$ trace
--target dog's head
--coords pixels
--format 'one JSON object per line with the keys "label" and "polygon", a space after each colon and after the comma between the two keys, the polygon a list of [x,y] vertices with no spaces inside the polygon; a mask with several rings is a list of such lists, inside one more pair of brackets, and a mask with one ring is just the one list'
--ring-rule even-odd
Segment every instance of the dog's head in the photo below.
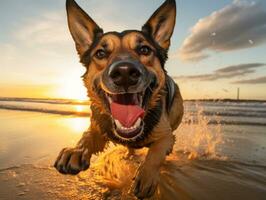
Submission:
{"label": "dog's head", "polygon": [[141,31],[133,30],[124,31],[120,33],[116,32],[112,32],[104,33],[102,29],[76,4],[74,0],[67,0],[67,9],[68,23],[71,34],[75,42],[77,51],[80,56],[81,62],[86,68],[86,72],[84,75],[84,82],[91,100],[93,104],[99,108],[102,112],[109,115],[112,120],[115,135],[123,140],[133,140],[142,135],[144,128],[144,124],[143,119],[152,108],[156,106],[164,90],[166,74],[164,68],[164,64],[167,58],[167,53],[170,43],[170,39],[174,29],[175,24],[176,8],[175,0],[166,0],[160,8],[156,10],[149,20],[144,25]]}

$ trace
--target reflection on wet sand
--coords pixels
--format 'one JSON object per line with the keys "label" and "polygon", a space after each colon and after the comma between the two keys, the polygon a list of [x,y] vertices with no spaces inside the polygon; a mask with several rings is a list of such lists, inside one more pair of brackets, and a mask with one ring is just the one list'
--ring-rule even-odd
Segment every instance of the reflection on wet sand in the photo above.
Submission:
{"label": "reflection on wet sand", "polygon": [[89,127],[89,118],[80,117],[76,117],[46,114],[40,113],[0,110],[0,125],[1,129],[0,136],[0,169],[12,166],[15,166],[26,163],[33,163],[37,162],[41,159],[46,158],[47,160],[55,158],[57,154],[62,148],[76,145],[83,132]]}
{"label": "reflection on wet sand", "polygon": [[[110,200],[137,200],[129,191],[132,183],[132,179],[140,163],[144,158],[145,150],[138,151],[137,154],[129,158],[125,156],[127,150],[123,147],[118,146],[112,147],[99,157],[89,170],[81,173],[77,176],[68,176],[57,173],[52,167],[46,166],[26,165],[0,170],[0,180],[3,183],[0,188],[0,197],[8,197],[10,199],[41,199],[45,200],[52,199],[82,199],[99,200],[103,199]],[[261,200],[265,199],[266,189],[266,167],[258,165],[222,160],[210,160],[207,158],[200,158],[193,160],[188,160],[186,154],[175,153],[168,157],[161,169],[159,185],[155,194],[150,200],[197,199],[216,200],[235,199],[252,199]]]}
{"label": "reflection on wet sand", "polygon": [[76,117],[72,118],[67,118],[58,120],[57,123],[63,126],[64,126],[70,130],[73,134],[78,134],[79,136],[83,132],[87,130],[90,124],[90,122],[89,118],[85,118]]}
{"label": "reflection on wet sand", "polygon": [[[189,160],[186,154],[174,153],[166,159],[167,160],[161,169],[160,180],[156,193],[151,199],[157,200],[161,199],[165,200],[180,199],[262,199],[265,197],[266,187],[266,167],[257,165],[249,165],[242,163],[217,159],[213,160],[206,157],[193,160]],[[96,175],[96,180],[98,183],[105,184],[113,190],[114,194],[120,193],[122,199],[135,199],[133,195],[129,194],[128,192],[132,183],[132,179],[139,164],[144,159],[145,151],[141,150],[134,156],[130,158],[125,157],[126,149],[117,147],[102,155],[93,166],[92,169]]]}

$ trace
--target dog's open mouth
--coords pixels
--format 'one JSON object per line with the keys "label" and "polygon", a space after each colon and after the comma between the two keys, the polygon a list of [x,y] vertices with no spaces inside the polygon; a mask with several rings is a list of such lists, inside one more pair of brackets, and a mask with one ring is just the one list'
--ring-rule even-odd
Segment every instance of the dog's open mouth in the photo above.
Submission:
{"label": "dog's open mouth", "polygon": [[131,139],[136,137],[140,135],[143,131],[144,126],[143,119],[145,112],[144,108],[145,104],[143,100],[144,94],[142,93],[125,93],[123,94],[107,94],[107,98],[109,103],[111,113],[115,127],[116,135],[117,133],[119,137],[121,137],[125,139]]}

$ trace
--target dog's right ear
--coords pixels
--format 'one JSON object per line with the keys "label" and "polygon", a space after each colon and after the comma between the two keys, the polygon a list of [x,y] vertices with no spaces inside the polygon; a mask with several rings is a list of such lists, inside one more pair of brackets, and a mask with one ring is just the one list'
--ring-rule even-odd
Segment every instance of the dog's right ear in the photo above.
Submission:
{"label": "dog's right ear", "polygon": [[103,31],[86,12],[82,10],[74,0],[66,0],[66,6],[68,22],[69,29],[73,38],[75,42],[78,53],[81,56],[89,49],[93,42],[95,38],[101,36],[103,33]]}
{"label": "dog's right ear", "polygon": [[157,9],[146,23],[142,28],[142,31],[146,33],[152,37],[154,41],[158,43],[160,46],[166,50],[168,50],[168,49],[170,45],[170,39],[173,33],[175,25],[176,17],[176,4],[175,0],[165,0],[165,2]]}

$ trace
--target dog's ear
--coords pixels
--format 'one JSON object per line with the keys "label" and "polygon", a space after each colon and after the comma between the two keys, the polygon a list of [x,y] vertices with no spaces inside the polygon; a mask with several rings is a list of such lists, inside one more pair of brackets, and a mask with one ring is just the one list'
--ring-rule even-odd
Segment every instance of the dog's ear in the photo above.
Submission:
{"label": "dog's ear", "polygon": [[176,5],[175,0],[166,0],[153,14],[150,18],[142,28],[142,31],[148,34],[163,48],[167,50],[169,48],[170,44],[170,39],[172,35],[175,26],[176,14]]}
{"label": "dog's ear", "polygon": [[74,0],[66,0],[66,6],[68,22],[69,29],[74,40],[76,45],[76,48],[80,56],[81,56],[89,49],[93,42],[95,38],[101,36],[103,33],[103,31],[86,12],[82,10]]}

